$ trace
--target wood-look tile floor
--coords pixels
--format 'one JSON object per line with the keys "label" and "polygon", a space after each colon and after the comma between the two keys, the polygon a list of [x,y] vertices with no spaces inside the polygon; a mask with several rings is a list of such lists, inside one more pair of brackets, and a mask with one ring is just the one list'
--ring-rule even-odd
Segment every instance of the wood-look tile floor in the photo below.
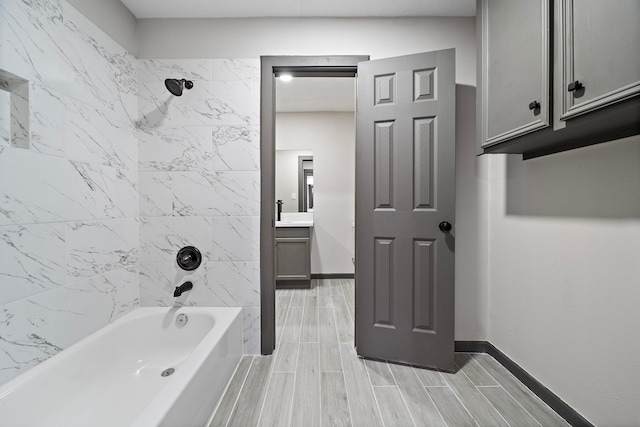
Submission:
{"label": "wood-look tile floor", "polygon": [[359,359],[353,347],[354,280],[315,280],[311,290],[277,290],[276,295],[276,325],[277,347],[272,356],[244,356],[212,420],[210,427],[237,426],[289,426],[296,427],[319,426],[481,426],[565,426],[569,425],[490,356],[483,354],[455,353],[457,372],[452,374],[388,363]]}

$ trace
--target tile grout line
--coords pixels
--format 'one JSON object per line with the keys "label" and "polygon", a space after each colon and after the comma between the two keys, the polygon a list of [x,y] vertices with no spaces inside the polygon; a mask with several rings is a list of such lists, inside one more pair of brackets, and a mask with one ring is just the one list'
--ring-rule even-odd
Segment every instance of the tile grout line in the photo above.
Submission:
{"label": "tile grout line", "polygon": [[399,383],[397,379],[393,373],[393,370],[388,366],[388,362],[385,361],[390,372],[395,382],[401,397],[403,401],[411,419],[415,427],[417,424],[411,411],[409,410],[408,405],[405,398],[403,393],[399,386]]}
{"label": "tile grout line", "polygon": [[264,407],[267,399],[267,392],[272,381],[273,377],[273,364],[274,360],[272,360],[272,363],[270,367],[269,379],[268,379],[265,390],[265,395],[263,399],[260,411],[260,413],[256,422],[256,426],[259,426],[264,411]]}
{"label": "tile grout line", "polygon": [[449,388],[453,393],[456,398],[465,410],[469,415],[473,421],[478,427],[482,427],[471,413],[466,406],[462,401],[454,389],[454,388],[449,385]]}
{"label": "tile grout line", "polygon": [[299,326],[299,330],[297,342],[297,346],[298,346],[296,355],[294,375],[293,384],[293,390],[291,406],[288,425],[291,426],[294,404],[293,406],[295,395],[296,395],[297,375],[298,362],[300,357],[300,346],[301,342],[302,326],[304,322],[304,317],[306,306],[306,295],[305,293],[304,304],[303,302],[301,321]]}
{"label": "tile grout line", "polygon": [[[543,427],[540,421],[529,412],[504,386],[498,382],[505,392],[528,414],[533,418],[540,427]],[[491,357],[494,361],[493,357],[487,354],[487,357]],[[497,360],[496,363],[498,363]]]}
{"label": "tile grout line", "polygon": [[[384,417],[383,419],[381,411],[377,398],[373,389],[373,386],[369,372],[369,371],[365,363],[364,364],[364,359],[360,359],[363,360],[362,364],[364,365],[364,368],[368,378],[371,391],[378,410],[379,419],[381,420],[383,426],[385,426]],[[356,357],[358,357],[357,354],[356,352]]]}
{"label": "tile grout line", "polygon": [[242,382],[242,386],[240,388],[235,400],[228,419],[227,420],[224,427],[228,427],[236,407],[245,385],[246,384],[246,380],[248,377],[254,364],[256,356],[252,356],[251,363],[244,378]]}
{"label": "tile grout line", "polygon": [[491,403],[481,391],[477,389],[477,387],[464,371],[461,366],[455,364],[458,368],[461,373],[467,378],[472,385],[484,398],[495,410],[506,423],[507,425],[511,427],[511,425],[506,419],[500,411],[491,404]]}

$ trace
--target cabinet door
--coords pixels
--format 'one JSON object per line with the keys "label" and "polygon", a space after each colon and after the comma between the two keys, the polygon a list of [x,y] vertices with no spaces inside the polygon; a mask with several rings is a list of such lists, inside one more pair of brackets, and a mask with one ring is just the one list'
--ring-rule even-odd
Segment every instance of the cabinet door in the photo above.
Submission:
{"label": "cabinet door", "polygon": [[478,13],[481,38],[481,94],[482,104],[477,106],[481,110],[482,136],[481,146],[486,147],[549,126],[549,77],[550,73],[549,56],[549,35],[550,21],[548,0],[530,0],[524,1],[502,0],[482,0],[478,5]]}
{"label": "cabinet door", "polygon": [[310,279],[310,238],[276,238],[276,280],[306,280]]}
{"label": "cabinet door", "polygon": [[577,1],[563,0],[562,9],[563,38],[564,83],[564,106],[562,119],[573,117],[640,94],[640,0],[617,0],[613,1],[591,0],[583,0]]}

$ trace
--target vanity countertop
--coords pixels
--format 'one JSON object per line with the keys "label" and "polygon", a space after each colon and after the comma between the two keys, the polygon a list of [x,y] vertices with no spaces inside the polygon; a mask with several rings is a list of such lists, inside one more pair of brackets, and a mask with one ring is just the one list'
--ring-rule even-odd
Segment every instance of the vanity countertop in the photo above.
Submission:
{"label": "vanity countertop", "polygon": [[313,220],[298,220],[294,221],[276,221],[275,224],[276,227],[313,227]]}

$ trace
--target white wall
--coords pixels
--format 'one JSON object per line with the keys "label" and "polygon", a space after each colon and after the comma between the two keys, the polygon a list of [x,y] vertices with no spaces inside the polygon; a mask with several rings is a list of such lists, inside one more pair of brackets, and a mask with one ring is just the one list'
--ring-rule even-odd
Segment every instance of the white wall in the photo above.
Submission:
{"label": "white wall", "polygon": [[636,425],[640,419],[640,333],[637,328],[640,323],[640,136],[522,162],[517,156],[490,155],[489,214],[489,340],[595,425],[610,426]]}
{"label": "white wall", "polygon": [[137,71],[135,58],[64,1],[30,2],[6,0],[0,6],[0,68],[29,81],[30,139],[28,148],[17,148],[0,139],[0,305],[0,383],[7,381],[75,343],[138,305],[138,269],[139,247],[137,215],[137,143],[135,134]]}
{"label": "white wall", "polygon": [[352,274],[355,270],[352,262],[353,252],[353,230],[355,198],[355,119],[353,113],[320,112],[316,113],[276,113],[276,144],[279,149],[287,149],[300,148],[302,144],[313,151],[314,161],[314,223],[311,256],[311,274],[330,274],[341,273]]}
{"label": "white wall", "polygon": [[455,47],[457,64],[456,83],[475,85],[475,18],[463,18],[298,18],[224,19],[142,19],[138,21],[138,57],[143,58],[186,58],[199,57],[222,58],[250,58],[265,55],[369,55],[374,59]]}
{"label": "white wall", "polygon": [[475,18],[466,18],[400,18],[378,19],[217,19],[183,20],[143,19],[138,21],[138,57],[143,58],[257,58],[262,55],[370,55],[372,59],[449,48],[456,48],[457,115],[456,136],[457,191],[456,232],[457,243],[456,262],[456,339],[469,340],[486,340],[487,307],[486,242],[486,191],[487,159],[475,157],[475,140],[474,136],[476,56],[475,43]]}

